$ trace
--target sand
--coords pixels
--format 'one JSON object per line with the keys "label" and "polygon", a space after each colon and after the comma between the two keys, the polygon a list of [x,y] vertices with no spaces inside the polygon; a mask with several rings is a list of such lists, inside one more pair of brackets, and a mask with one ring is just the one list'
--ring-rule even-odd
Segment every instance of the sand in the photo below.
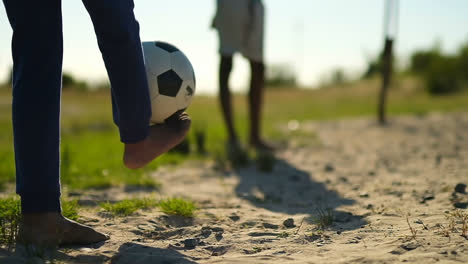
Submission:
{"label": "sand", "polygon": [[[285,146],[277,152],[277,161],[271,173],[259,171],[254,164],[237,170],[221,169],[213,162],[197,161],[174,167],[166,167],[154,172],[153,176],[164,185],[161,190],[155,193],[119,188],[103,191],[85,191],[73,195],[83,204],[92,204],[98,201],[115,201],[125,198],[143,196],[165,197],[180,196],[190,198],[200,207],[193,219],[168,216],[156,209],[141,211],[129,217],[112,217],[92,207],[82,210],[83,222],[111,235],[110,241],[88,247],[62,248],[43,257],[27,258],[17,252],[10,257],[6,251],[0,251],[0,263],[43,263],[42,259],[52,258],[58,263],[101,263],[124,264],[171,263],[423,263],[468,263],[468,239],[462,236],[463,223],[462,214],[468,214],[468,209],[456,209],[454,204],[463,208],[468,202],[468,194],[454,192],[455,186],[460,183],[468,184],[468,113],[437,114],[433,113],[429,115],[394,117],[386,127],[378,127],[373,119],[359,119],[323,122],[303,122]],[[334,218],[330,226],[320,227],[317,220],[328,215]]]}

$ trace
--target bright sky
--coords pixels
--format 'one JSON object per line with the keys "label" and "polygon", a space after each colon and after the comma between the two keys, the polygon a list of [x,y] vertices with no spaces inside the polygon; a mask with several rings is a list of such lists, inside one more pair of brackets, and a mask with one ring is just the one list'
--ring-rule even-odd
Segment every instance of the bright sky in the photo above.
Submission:
{"label": "bright sky", "polygon": [[[382,47],[383,39],[383,0],[289,0],[263,0],[267,9],[266,26],[266,63],[271,64],[286,63],[295,68],[302,85],[314,85],[328,72],[338,66],[355,73],[361,72],[365,67],[367,57],[377,54]],[[215,0],[174,0],[170,1],[148,0],[135,0],[135,13],[140,23],[142,40],[163,40],[178,46],[191,60],[197,75],[197,92],[216,93],[218,62],[216,32],[209,28],[215,9]],[[414,49],[430,47],[437,38],[442,41],[444,50],[454,52],[462,42],[468,40],[468,0],[400,0],[400,26],[397,39],[396,51],[399,56],[408,56]],[[64,70],[72,72],[78,77],[91,81],[106,79],[106,72],[97,45],[91,22],[80,0],[64,0],[63,5],[64,29]],[[0,73],[0,80],[5,79],[11,63],[10,43],[11,31],[3,5],[0,4]],[[246,61],[239,56],[235,61],[235,69],[231,81],[233,88],[238,91],[245,90],[249,76]]]}

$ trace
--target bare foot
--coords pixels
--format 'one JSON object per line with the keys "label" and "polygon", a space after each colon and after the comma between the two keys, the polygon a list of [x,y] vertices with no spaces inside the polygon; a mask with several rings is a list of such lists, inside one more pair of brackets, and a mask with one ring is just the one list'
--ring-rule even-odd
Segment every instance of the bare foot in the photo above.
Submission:
{"label": "bare foot", "polygon": [[151,126],[150,135],[144,140],[134,144],[125,144],[124,157],[124,162],[125,166],[131,169],[137,169],[146,165],[157,157],[179,144],[185,137],[191,125],[191,120],[187,113],[178,114],[171,117],[163,124]]}
{"label": "bare foot", "polygon": [[59,213],[38,213],[36,214],[24,214],[20,225],[18,237],[18,243],[26,245],[31,244],[43,247],[53,247],[63,245],[86,245],[108,240],[110,236],[96,231],[90,227],[78,223],[64,217]]}

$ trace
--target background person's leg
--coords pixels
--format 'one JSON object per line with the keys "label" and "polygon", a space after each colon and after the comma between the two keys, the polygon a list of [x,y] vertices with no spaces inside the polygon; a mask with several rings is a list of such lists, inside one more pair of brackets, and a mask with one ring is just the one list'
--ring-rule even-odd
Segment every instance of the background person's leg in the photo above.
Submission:
{"label": "background person's leg", "polygon": [[229,80],[230,74],[232,70],[233,56],[221,56],[219,72],[219,95],[222,112],[223,116],[228,132],[229,141],[236,144],[238,139],[235,131],[233,119],[232,104],[231,93],[229,87]]}
{"label": "background person's leg", "polygon": [[250,127],[250,144],[254,147],[261,149],[267,150],[271,150],[271,147],[261,140],[261,120],[263,100],[264,86],[264,76],[265,68],[263,62],[257,62],[250,60],[251,72],[251,80],[250,84],[249,97]]}
{"label": "background person's leg", "polygon": [[36,1],[16,0],[4,0],[8,17],[13,30],[12,48],[13,62],[13,120],[16,172],[17,192],[21,197],[22,213],[32,213],[60,212],[59,152],[61,77],[63,43],[62,45],[61,0]]}
{"label": "background person's leg", "polygon": [[151,106],[141,43],[139,35],[139,25],[135,18],[133,10],[134,6],[133,0],[82,0],[93,22],[98,42],[107,70],[111,85],[114,120],[119,127],[122,142],[127,143],[135,143],[144,139],[149,135],[149,122],[151,115]]}

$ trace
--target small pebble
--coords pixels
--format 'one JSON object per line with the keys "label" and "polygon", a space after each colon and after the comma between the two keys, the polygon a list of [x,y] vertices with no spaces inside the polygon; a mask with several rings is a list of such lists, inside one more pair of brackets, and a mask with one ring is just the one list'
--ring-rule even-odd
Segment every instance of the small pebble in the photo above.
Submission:
{"label": "small pebble", "polygon": [[368,198],[369,196],[370,195],[366,192],[362,192],[362,194],[361,192],[359,196],[362,198]]}
{"label": "small pebble", "polygon": [[199,244],[199,240],[194,238],[190,239],[188,239],[184,240],[184,246],[187,248],[194,248]]}
{"label": "small pebble", "polygon": [[283,225],[288,228],[292,228],[296,226],[294,223],[294,219],[290,218],[289,218],[285,220],[284,219]]}
{"label": "small pebble", "polygon": [[466,191],[466,189],[467,185],[462,183],[458,183],[455,187],[455,192],[464,194]]}
{"label": "small pebble", "polygon": [[214,232],[223,233],[224,233],[224,229],[220,227],[214,227],[210,229]]}
{"label": "small pebble", "polygon": [[202,236],[206,238],[210,236],[212,232],[211,229],[207,228],[202,228],[201,232]]}
{"label": "small pebble", "polygon": [[325,165],[324,170],[326,172],[333,172],[335,170],[335,166],[334,168],[333,164],[329,163]]}
{"label": "small pebble", "polygon": [[223,239],[223,233],[221,232],[219,232],[215,234],[215,238],[219,241],[219,240]]}
{"label": "small pebble", "polygon": [[467,209],[468,207],[468,203],[466,202],[456,202],[458,203],[454,203],[454,207],[461,209]]}
{"label": "small pebble", "polygon": [[232,215],[228,217],[233,221],[237,221],[240,220],[240,217],[237,215]]}
{"label": "small pebble", "polygon": [[278,225],[267,223],[263,223],[263,227],[270,229],[278,229],[279,227]]}

